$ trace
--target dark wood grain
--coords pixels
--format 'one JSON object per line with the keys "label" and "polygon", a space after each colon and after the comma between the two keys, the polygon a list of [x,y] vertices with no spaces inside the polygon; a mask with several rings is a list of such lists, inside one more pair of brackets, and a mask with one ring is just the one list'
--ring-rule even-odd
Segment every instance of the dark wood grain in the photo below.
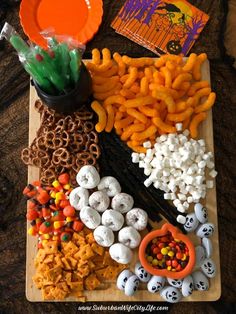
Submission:
{"label": "dark wood grain", "polygon": [[[20,160],[20,150],[27,145],[28,137],[28,116],[29,78],[22,68],[13,50],[7,42],[0,42],[0,257],[0,313],[78,313],[77,308],[78,304],[44,303],[31,303],[26,300],[25,295],[25,224],[26,200],[22,197],[21,192],[27,181],[27,170]],[[198,53],[204,51],[208,54],[211,64],[211,75],[213,88],[217,93],[217,100],[213,110],[215,150],[216,167],[219,173],[217,177],[217,197],[220,239],[220,249],[222,272],[222,295],[219,301],[207,303],[184,303],[173,305],[166,304],[171,313],[235,313],[235,268],[236,252],[235,243],[236,233],[234,225],[236,214],[236,191],[235,187],[236,177],[236,146],[235,135],[236,107],[236,72],[224,60],[222,38],[222,27],[225,16],[225,2],[217,0],[199,1],[191,0],[189,1],[210,15],[210,20],[192,50]],[[96,36],[87,46],[85,57],[90,57],[91,51],[94,47],[102,48],[107,47],[113,51],[117,51],[133,56],[153,56],[152,53],[127,39],[115,33],[109,25],[125,1],[104,0],[104,13],[103,22]],[[0,27],[6,21],[13,25],[22,36],[23,34],[18,17],[19,1],[9,0],[0,0]],[[113,300],[110,304],[119,304],[119,300]],[[126,170],[122,170],[123,175],[127,174]],[[135,197],[139,198],[139,191]],[[82,313],[91,313],[89,310]]]}

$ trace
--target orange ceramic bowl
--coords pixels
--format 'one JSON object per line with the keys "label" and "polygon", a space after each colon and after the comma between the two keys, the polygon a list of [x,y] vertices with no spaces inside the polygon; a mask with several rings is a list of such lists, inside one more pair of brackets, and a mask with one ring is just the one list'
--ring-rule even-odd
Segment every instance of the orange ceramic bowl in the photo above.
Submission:
{"label": "orange ceramic bowl", "polygon": [[[147,234],[143,239],[139,247],[139,258],[140,262],[147,272],[153,275],[158,276],[168,277],[174,279],[181,279],[185,277],[191,273],[195,265],[195,250],[194,246],[188,237],[180,232],[179,230],[172,225],[165,223],[161,229],[155,230]],[[146,251],[147,247],[152,240],[157,237],[165,236],[169,231],[174,238],[183,241],[189,250],[189,260],[187,264],[184,269],[178,272],[173,272],[166,269],[158,269],[151,266],[148,262],[146,258]]]}

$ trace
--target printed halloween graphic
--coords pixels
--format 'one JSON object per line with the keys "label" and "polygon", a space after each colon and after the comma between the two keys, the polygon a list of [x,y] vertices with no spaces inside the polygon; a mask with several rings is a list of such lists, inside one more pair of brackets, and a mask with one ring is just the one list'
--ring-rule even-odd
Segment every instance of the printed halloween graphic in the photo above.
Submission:
{"label": "printed halloween graphic", "polygon": [[196,40],[203,29],[209,18],[209,16],[184,0],[127,0],[117,16],[111,26],[119,33],[160,55],[164,53],[179,54],[186,55]]}

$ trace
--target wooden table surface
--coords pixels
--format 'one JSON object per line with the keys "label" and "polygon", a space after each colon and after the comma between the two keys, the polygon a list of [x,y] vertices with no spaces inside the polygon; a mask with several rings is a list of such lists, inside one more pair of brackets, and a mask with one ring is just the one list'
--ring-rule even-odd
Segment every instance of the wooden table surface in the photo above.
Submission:
{"label": "wooden table surface", "polygon": [[[15,53],[6,41],[5,41],[0,43],[0,313],[78,313],[79,303],[64,304],[60,303],[29,303],[25,297],[25,260],[26,244],[25,233],[26,223],[25,219],[26,207],[26,202],[21,193],[27,181],[27,169],[20,160],[20,151],[27,146],[28,139],[29,89],[29,78],[21,66]],[[235,187],[236,173],[236,143],[235,139],[236,103],[236,72],[225,60],[223,42],[224,21],[226,13],[226,2],[216,0],[196,1],[190,0],[198,7],[210,15],[210,19],[202,34],[192,49],[195,53],[207,52],[211,67],[211,74],[212,88],[217,92],[217,100],[213,110],[215,153],[216,168],[219,173],[216,180],[220,242],[220,249],[222,280],[222,295],[219,301],[206,303],[181,303],[174,305],[163,303],[153,305],[166,305],[171,313],[235,313],[235,297],[236,293],[235,284],[235,270],[236,250],[235,246],[236,230],[233,223],[236,216],[236,191]],[[91,50],[96,47],[100,48],[107,47],[113,52],[117,51],[132,56],[155,56],[145,49],[115,33],[109,25],[125,1],[104,0],[104,11],[103,22],[98,33],[87,46],[85,58],[90,58]],[[0,0],[0,28],[7,21],[14,26],[19,33],[23,35],[18,16],[19,6],[19,0]],[[119,299],[111,303],[104,303],[101,305],[119,305]],[[82,313],[91,313],[88,308],[82,311]],[[85,305],[94,305],[93,302]]]}

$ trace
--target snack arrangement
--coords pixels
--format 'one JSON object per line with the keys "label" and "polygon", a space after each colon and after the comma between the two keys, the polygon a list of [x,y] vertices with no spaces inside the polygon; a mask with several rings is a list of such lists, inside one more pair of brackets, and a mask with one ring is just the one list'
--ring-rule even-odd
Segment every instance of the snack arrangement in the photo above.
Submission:
{"label": "snack arrangement", "polygon": [[121,56],[116,52],[111,57],[111,53],[106,47],[102,51],[102,59],[99,50],[95,49],[92,52],[92,61],[86,64],[92,75],[93,87],[93,93],[95,100],[92,104],[92,109],[98,114],[98,122],[95,128],[99,132],[105,131],[110,133],[113,127],[120,138],[133,150],[140,153],[146,152],[146,148],[141,145],[146,141],[150,141],[153,145],[157,136],[164,134],[175,133],[178,129],[178,124],[182,123],[184,130],[189,129],[192,138],[196,138],[198,133],[197,129],[199,124],[206,119],[208,110],[212,107],[215,101],[216,95],[211,89],[209,83],[201,78],[201,66],[208,56],[204,53],[199,55],[192,53],[186,61],[181,56],[169,55],[163,55],[155,61],[153,58],[139,58],[135,59],[127,56]]}
{"label": "snack arrangement", "polygon": [[[40,125],[36,135],[29,147],[22,151],[22,161],[31,167],[38,167],[40,171],[38,181],[34,181],[27,186],[23,193],[28,197],[27,218],[29,222],[28,235],[36,237],[38,249],[34,262],[35,268],[32,274],[35,287],[41,290],[43,300],[66,300],[89,301],[90,292],[111,291],[117,287],[125,297],[136,298],[141,290],[149,301],[156,292],[160,292],[160,297],[166,301],[175,303],[192,294],[193,290],[205,291],[209,289],[216,274],[216,262],[212,259],[213,245],[210,239],[216,227],[208,218],[207,209],[199,202],[206,198],[208,189],[213,188],[213,181],[217,173],[214,169],[213,154],[207,150],[207,145],[203,138],[198,139],[198,125],[203,119],[196,118],[200,107],[206,120],[207,112],[213,104],[215,95],[211,90],[209,83],[198,76],[196,82],[191,80],[201,71],[201,57],[192,54],[186,62],[176,56],[164,56],[156,60],[149,58],[134,59],[114,53],[112,60],[109,49],[104,48],[102,52],[103,60],[98,49],[93,50],[92,62],[84,63],[91,74],[94,100],[80,109],[68,115],[55,112],[40,100],[35,101],[35,109],[40,117]],[[142,209],[137,206],[138,202],[129,194],[125,192],[117,179],[108,173],[100,174],[99,159],[103,157],[98,133],[104,132],[110,133],[113,128],[121,141],[125,142],[129,148],[130,162],[144,169],[144,175],[149,176],[144,182],[146,189],[152,185],[157,189],[164,191],[163,197],[166,210],[170,210],[168,204],[171,200],[179,213],[175,224],[188,234],[185,235],[169,223],[168,231],[163,224],[164,234],[152,234],[159,231],[160,225],[148,218],[148,199]],[[96,114],[95,118],[91,108]]]}

